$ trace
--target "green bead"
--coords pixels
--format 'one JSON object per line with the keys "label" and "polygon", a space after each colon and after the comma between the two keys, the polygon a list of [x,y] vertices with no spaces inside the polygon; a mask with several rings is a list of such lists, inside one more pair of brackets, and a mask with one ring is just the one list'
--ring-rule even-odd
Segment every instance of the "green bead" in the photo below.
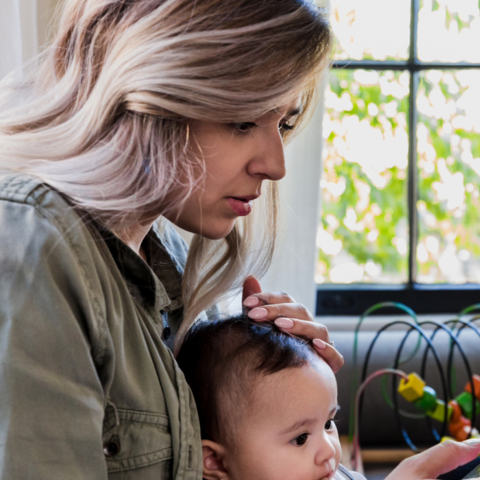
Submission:
{"label": "green bead", "polygon": [[[464,391],[459,395],[455,398],[459,405],[461,409],[463,414],[466,418],[471,419],[472,417],[472,397],[471,393]],[[480,416],[480,403],[475,399],[475,404],[476,416]]]}
{"label": "green bead", "polygon": [[426,385],[423,389],[423,395],[419,400],[414,401],[415,406],[424,411],[424,412],[428,412],[434,410],[437,405],[437,395],[434,389]]}

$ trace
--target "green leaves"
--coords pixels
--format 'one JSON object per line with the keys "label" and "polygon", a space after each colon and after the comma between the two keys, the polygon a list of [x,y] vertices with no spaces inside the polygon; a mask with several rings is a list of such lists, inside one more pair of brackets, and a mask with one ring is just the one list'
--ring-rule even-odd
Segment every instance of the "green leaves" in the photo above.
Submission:
{"label": "green leaves", "polygon": [[[349,70],[332,71],[330,85],[326,97],[327,121],[324,128],[329,128],[322,182],[322,227],[332,241],[341,243],[342,247],[340,251],[319,248],[319,266],[325,281],[331,281],[330,273],[342,263],[351,262],[366,269],[362,281],[398,283],[405,281],[407,275],[408,239],[407,182],[407,163],[408,75],[401,72],[360,73]],[[419,110],[418,138],[419,236],[418,272],[420,281],[451,281],[439,270],[439,263],[447,247],[475,256],[480,256],[480,174],[480,134],[474,128],[463,106],[470,87],[464,77],[454,71],[444,72],[427,71],[421,75],[417,105]],[[367,272],[366,265],[373,262],[381,273],[376,276]],[[347,99],[353,107],[348,110],[342,109],[343,101],[347,106]]]}

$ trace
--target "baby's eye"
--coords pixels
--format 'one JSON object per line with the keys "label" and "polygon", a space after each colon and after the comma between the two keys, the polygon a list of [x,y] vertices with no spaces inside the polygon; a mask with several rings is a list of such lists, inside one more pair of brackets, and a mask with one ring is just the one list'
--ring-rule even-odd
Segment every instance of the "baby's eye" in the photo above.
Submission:
{"label": "baby's eye", "polygon": [[301,446],[305,444],[308,438],[309,434],[308,433],[304,433],[294,438],[290,443],[297,446]]}
{"label": "baby's eye", "polygon": [[325,425],[325,430],[330,431],[332,431],[334,427],[334,419],[331,419],[327,421]]}

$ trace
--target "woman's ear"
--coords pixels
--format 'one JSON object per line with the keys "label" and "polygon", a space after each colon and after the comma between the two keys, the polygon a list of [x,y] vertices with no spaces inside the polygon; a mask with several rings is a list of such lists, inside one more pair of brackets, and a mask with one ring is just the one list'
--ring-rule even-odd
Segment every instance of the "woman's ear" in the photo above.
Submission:
{"label": "woman's ear", "polygon": [[208,480],[230,480],[225,466],[225,448],[219,444],[209,440],[202,440],[203,462],[203,479]]}

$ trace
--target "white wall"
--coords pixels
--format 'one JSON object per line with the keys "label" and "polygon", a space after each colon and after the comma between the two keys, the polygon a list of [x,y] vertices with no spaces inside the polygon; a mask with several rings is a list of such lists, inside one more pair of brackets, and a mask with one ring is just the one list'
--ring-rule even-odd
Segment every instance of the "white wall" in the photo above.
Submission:
{"label": "white wall", "polygon": [[[316,296],[316,285],[314,280],[316,252],[316,237],[320,206],[320,181],[322,166],[322,153],[323,147],[322,124],[324,113],[323,101],[320,101],[315,113],[307,127],[286,149],[287,175],[280,183],[282,219],[282,232],[278,240],[278,249],[271,267],[261,283],[264,291],[286,291],[299,303],[303,303],[313,314],[315,312]],[[320,6],[328,8],[330,0],[316,0]],[[325,75],[321,88],[322,98],[327,79]]]}
{"label": "white wall", "polygon": [[54,28],[51,21],[57,6],[62,0],[1,0],[0,13],[0,79],[14,69],[21,68],[22,64],[34,57],[49,38]]}
{"label": "white wall", "polygon": [[322,125],[324,110],[322,102],[317,108],[312,120],[301,133],[286,149],[287,176],[280,183],[282,221],[281,230],[278,241],[278,249],[271,268],[262,281],[262,288],[267,291],[274,291],[279,290],[288,292],[296,301],[305,305],[311,312],[315,312],[316,290],[314,279],[316,248],[316,234],[319,216],[319,187],[322,163],[322,150],[323,146]]}

